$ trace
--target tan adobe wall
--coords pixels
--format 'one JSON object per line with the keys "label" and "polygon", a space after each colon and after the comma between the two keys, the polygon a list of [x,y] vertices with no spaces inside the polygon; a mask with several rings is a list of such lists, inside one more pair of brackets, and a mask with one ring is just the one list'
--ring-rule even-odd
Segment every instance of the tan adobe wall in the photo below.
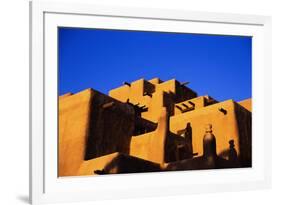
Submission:
{"label": "tan adobe wall", "polygon": [[91,103],[93,96],[93,92],[89,89],[79,93],[60,99],[59,104],[59,176],[63,176],[76,175],[81,163],[84,161],[84,157],[86,148],[86,143],[88,136],[89,132],[89,128]]}
{"label": "tan adobe wall", "polygon": [[[217,142],[217,154],[219,155],[229,148],[229,141],[234,140],[235,147],[239,155],[240,154],[239,141],[239,132],[237,123],[237,119],[235,111],[234,101],[230,100],[224,102],[215,104],[192,111],[174,116],[170,118],[170,131],[176,134],[181,130],[185,128],[187,122],[191,123],[192,131],[193,152],[199,155],[203,155],[203,146],[202,142],[205,131],[205,124],[212,124],[213,130],[213,134],[215,135]],[[225,114],[219,111],[220,107],[226,110],[228,114]]]}
{"label": "tan adobe wall", "polygon": [[249,111],[252,111],[252,99],[250,98],[239,102],[238,103]]}

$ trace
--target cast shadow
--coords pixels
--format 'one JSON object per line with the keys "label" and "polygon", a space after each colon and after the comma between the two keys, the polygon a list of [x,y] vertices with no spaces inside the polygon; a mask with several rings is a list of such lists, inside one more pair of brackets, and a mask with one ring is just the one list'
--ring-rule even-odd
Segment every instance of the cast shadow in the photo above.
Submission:
{"label": "cast shadow", "polygon": [[18,200],[27,204],[29,204],[29,197],[24,195],[19,195],[21,196],[17,196],[17,198]]}

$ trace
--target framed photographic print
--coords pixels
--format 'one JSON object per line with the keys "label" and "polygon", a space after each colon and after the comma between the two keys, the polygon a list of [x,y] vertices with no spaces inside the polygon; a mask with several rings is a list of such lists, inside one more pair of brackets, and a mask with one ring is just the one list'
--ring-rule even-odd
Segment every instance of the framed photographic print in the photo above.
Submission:
{"label": "framed photographic print", "polygon": [[30,58],[30,110],[30,198],[32,204],[151,196],[243,190],[271,187],[271,126],[270,122],[271,110],[271,49],[271,18],[262,16],[150,9],[108,7],[80,4],[38,2],[30,2],[30,9]]}

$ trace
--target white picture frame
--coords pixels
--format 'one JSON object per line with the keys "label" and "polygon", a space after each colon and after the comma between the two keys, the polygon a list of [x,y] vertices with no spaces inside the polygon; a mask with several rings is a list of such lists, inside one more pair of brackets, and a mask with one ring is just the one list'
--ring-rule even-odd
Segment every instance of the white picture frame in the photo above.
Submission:
{"label": "white picture frame", "polygon": [[[245,15],[171,10],[112,7],[84,4],[44,2],[30,2],[30,135],[30,200],[32,204],[40,204],[52,202],[67,202],[135,197],[170,195],[224,191],[231,191],[267,188],[271,187],[271,18],[266,16]],[[253,37],[253,87],[253,168],[239,169],[171,172],[159,173],[129,174],[110,176],[57,178],[57,55],[57,30],[58,26],[96,28],[112,28],[138,30],[181,32],[229,35],[245,35]]]}

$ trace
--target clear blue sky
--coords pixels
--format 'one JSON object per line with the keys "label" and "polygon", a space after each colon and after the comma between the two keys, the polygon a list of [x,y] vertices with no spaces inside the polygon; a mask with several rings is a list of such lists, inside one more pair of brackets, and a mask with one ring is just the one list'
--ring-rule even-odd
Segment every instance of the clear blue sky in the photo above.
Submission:
{"label": "clear blue sky", "polygon": [[59,95],[69,92],[75,93],[90,87],[101,92],[106,93],[111,89],[121,86],[124,81],[131,82],[141,78],[150,79],[157,77],[163,80],[168,80],[174,78],[180,81],[190,81],[188,86],[200,95],[209,95],[220,101],[231,99],[238,101],[251,97],[252,67],[252,41],[251,37],[209,35],[187,34],[155,32],[110,30],[70,28],[59,28]]}

